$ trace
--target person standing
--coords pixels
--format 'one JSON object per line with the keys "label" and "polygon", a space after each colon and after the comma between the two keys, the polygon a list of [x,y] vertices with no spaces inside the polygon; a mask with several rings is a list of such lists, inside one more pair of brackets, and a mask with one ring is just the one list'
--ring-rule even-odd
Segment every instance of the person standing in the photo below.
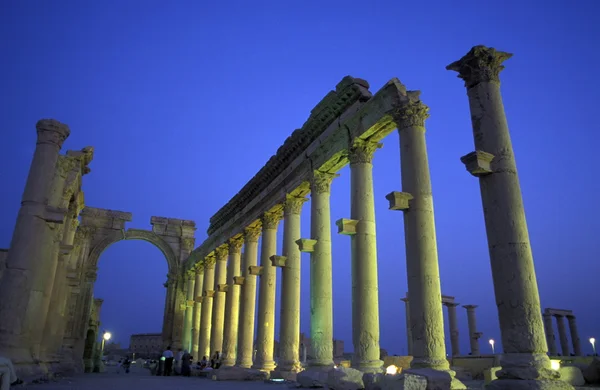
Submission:
{"label": "person standing", "polygon": [[181,375],[184,376],[188,376],[188,378],[191,374],[191,368],[190,366],[192,362],[193,357],[191,356],[187,350],[185,350],[181,361]]}
{"label": "person standing", "polygon": [[171,350],[171,346],[168,346],[166,350],[163,352],[163,356],[165,360],[164,376],[170,376],[172,372],[174,356],[173,352]]}

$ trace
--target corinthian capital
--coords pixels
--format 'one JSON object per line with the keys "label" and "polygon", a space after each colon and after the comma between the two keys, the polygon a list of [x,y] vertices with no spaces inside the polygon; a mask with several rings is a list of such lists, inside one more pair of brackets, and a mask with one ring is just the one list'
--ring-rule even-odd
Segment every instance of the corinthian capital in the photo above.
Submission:
{"label": "corinthian capital", "polygon": [[458,72],[458,77],[464,80],[467,89],[473,87],[482,82],[492,82],[500,84],[499,73],[504,69],[503,62],[513,56],[511,53],[504,52],[491,48],[480,45],[474,47],[463,57],[459,60],[452,63],[445,68],[451,70]]}
{"label": "corinthian capital", "polygon": [[279,223],[283,218],[283,213],[280,211],[275,211],[273,212],[265,212],[261,217],[262,226],[263,230],[276,229],[277,229]]}
{"label": "corinthian capital", "polygon": [[328,193],[330,192],[332,180],[337,177],[339,177],[339,174],[330,173],[314,170],[311,178],[310,179],[311,192],[317,194],[324,193]]}
{"label": "corinthian capital", "polygon": [[308,199],[303,197],[299,197],[293,196],[289,194],[286,194],[286,198],[284,202],[284,214],[293,214],[300,215],[303,205]]}
{"label": "corinthian capital", "polygon": [[374,155],[375,151],[383,146],[381,143],[370,142],[361,140],[357,140],[354,144],[349,150],[349,156],[350,164],[371,163]]}
{"label": "corinthian capital", "polygon": [[213,269],[215,264],[215,255],[212,253],[205,257],[204,262],[204,269]]}
{"label": "corinthian capital", "polygon": [[222,261],[227,260],[227,256],[229,251],[228,246],[227,244],[224,244],[215,249],[216,261]]}
{"label": "corinthian capital", "polygon": [[42,119],[37,122],[36,127],[38,137],[37,144],[54,144],[61,148],[63,144],[66,139],[70,134],[70,130],[68,126],[56,120],[52,119]]}
{"label": "corinthian capital", "polygon": [[425,127],[425,119],[429,118],[429,107],[419,100],[412,100],[395,111],[394,115],[394,119],[399,130],[411,127]]}
{"label": "corinthian capital", "polygon": [[229,253],[240,253],[243,245],[243,237],[239,236],[237,237],[231,238],[228,242],[229,249]]}
{"label": "corinthian capital", "polygon": [[261,223],[258,223],[257,225],[249,227],[244,228],[244,237],[245,241],[250,242],[258,242],[262,229],[261,228]]}

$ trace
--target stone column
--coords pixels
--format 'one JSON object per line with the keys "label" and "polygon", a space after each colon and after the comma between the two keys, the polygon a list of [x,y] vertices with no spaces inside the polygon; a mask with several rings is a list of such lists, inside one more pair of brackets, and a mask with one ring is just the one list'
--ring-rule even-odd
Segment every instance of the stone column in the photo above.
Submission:
{"label": "stone column", "polygon": [[451,342],[451,348],[452,356],[459,356],[460,354],[459,332],[456,311],[456,307],[460,304],[456,303],[446,303],[448,314],[449,327]]}
{"label": "stone column", "polygon": [[411,327],[410,316],[410,312],[409,301],[407,297],[400,299],[405,302],[405,314],[406,320],[407,342],[407,354],[408,356],[412,356],[413,344]]}
{"label": "stone column", "polygon": [[562,356],[570,356],[569,345],[566,328],[563,315],[555,315],[557,323],[560,343]]}
{"label": "stone column", "polygon": [[196,275],[195,270],[191,270],[186,273],[186,297],[185,308],[186,306],[184,321],[182,341],[182,348],[188,352],[192,350],[192,336],[193,320],[194,298]]}
{"label": "stone column", "polygon": [[239,319],[239,306],[241,285],[239,284],[244,280],[239,278],[241,277],[241,249],[243,245],[243,238],[240,236],[230,239],[228,243],[229,257],[229,262],[227,270],[227,285],[223,345],[222,366],[234,366],[237,356],[237,350]]}
{"label": "stone column", "polygon": [[214,254],[211,254],[204,259],[204,289],[203,294],[202,307],[198,357],[206,356],[210,359],[210,345],[212,322],[213,298],[214,294],[215,258]]}
{"label": "stone column", "polygon": [[211,355],[217,352],[222,353],[223,339],[223,331],[225,315],[225,293],[226,287],[227,267],[228,247],[226,243],[215,250],[216,259],[215,274],[215,284],[214,288],[215,292],[213,300],[213,312],[210,347]]}
{"label": "stone column", "polygon": [[[308,199],[292,196],[288,194],[284,204],[284,230],[282,256],[271,256],[273,265],[282,267],[282,277],[280,319],[279,356],[277,371],[296,373],[302,370],[299,358],[300,332],[300,300],[301,254],[297,242],[301,237],[301,230],[300,215],[304,202]],[[286,379],[294,377],[288,377],[282,377]]]}
{"label": "stone column", "polygon": [[501,64],[512,55],[482,46],[476,46],[464,57],[448,66],[447,69],[457,71],[460,78],[464,79],[469,101],[476,151],[460,158],[470,173],[479,178],[495,293],[498,310],[503,351],[500,357],[501,370],[497,372],[498,380],[488,385],[489,389],[511,389],[528,385],[520,380],[532,381],[531,386],[539,386],[539,380],[557,380],[557,373],[551,370],[544,336],[539,295],[517,169],[500,91],[499,73],[505,67]]}
{"label": "stone column", "polygon": [[[250,368],[253,362],[254,340],[255,317],[256,295],[256,276],[258,273],[257,265],[258,249],[258,240],[261,233],[261,225],[244,228],[244,258],[242,270],[243,272],[243,281],[241,295],[237,358],[236,365],[245,368]],[[251,270],[257,271],[252,274]]]}
{"label": "stone column", "polygon": [[176,283],[173,275],[167,274],[167,281],[162,285],[167,289],[165,299],[165,303],[163,319],[163,327],[162,331],[163,343],[164,343],[163,348],[170,346],[172,347],[172,343],[173,323],[175,291]]}
{"label": "stone column", "polygon": [[196,265],[195,270],[194,302],[193,317],[192,322],[193,326],[192,333],[192,355],[195,361],[201,360],[203,356],[199,356],[199,342],[201,321],[202,299],[202,293],[204,285],[204,263],[202,261]]}
{"label": "stone column", "polygon": [[550,356],[557,356],[557,350],[556,341],[554,333],[553,324],[552,314],[548,313],[543,313],[544,329],[545,331],[547,344]]}
{"label": "stone column", "polygon": [[298,242],[301,251],[310,252],[310,334],[312,345],[312,358],[308,363],[310,367],[321,368],[333,367],[333,328],[332,255],[331,232],[330,194],[332,180],[339,175],[318,171],[313,171],[310,181],[311,191],[311,240],[302,240]]}
{"label": "stone column", "polygon": [[583,354],[581,348],[580,340],[577,327],[576,321],[576,317],[571,315],[567,315],[567,320],[568,320],[571,337],[572,342],[575,356],[583,356]]}
{"label": "stone column", "polygon": [[399,131],[400,145],[402,192],[388,194],[387,198],[390,202],[390,209],[404,210],[404,223],[409,305],[413,344],[413,360],[411,364],[412,368],[430,368],[440,370],[449,370],[449,364],[446,358],[442,304],[433,203],[430,174],[425,136],[425,121],[428,117],[428,107],[418,99],[419,92],[409,92],[409,101],[395,113],[395,120]]}
{"label": "stone column", "polygon": [[340,232],[351,236],[351,246],[352,258],[351,262],[352,284],[352,316],[354,353],[352,361],[352,367],[367,373],[380,372],[383,363],[380,359],[379,330],[379,310],[376,235],[372,169],[372,161],[374,153],[382,144],[358,141],[349,150],[349,154],[351,177],[351,220],[344,220],[338,221]]}
{"label": "stone column", "polygon": [[282,218],[282,212],[265,212],[261,217],[262,226],[261,265],[261,275],[259,285],[258,321],[257,334],[257,350],[253,368],[265,371],[272,371],[275,367],[275,363],[273,359],[274,348],[276,282],[276,269],[271,263],[271,256],[276,255],[277,243],[277,230],[279,223]]}
{"label": "stone column", "polygon": [[479,356],[480,354],[479,344],[478,340],[480,335],[477,330],[477,325],[476,320],[475,309],[479,306],[473,305],[464,305],[463,307],[466,309],[467,313],[468,324],[470,345],[471,356]]}
{"label": "stone column", "polygon": [[9,358],[16,364],[29,363],[39,358],[38,349],[42,334],[33,334],[31,330],[36,329],[35,324],[45,323],[48,307],[43,307],[44,297],[43,286],[37,286],[35,281],[42,280],[46,275],[39,275],[52,250],[54,236],[51,223],[62,223],[65,212],[49,206],[48,199],[60,150],[63,143],[70,133],[68,126],[51,119],[37,121],[37,143],[22,199],[21,204],[6,261],[6,266],[0,286],[0,319],[0,354]]}

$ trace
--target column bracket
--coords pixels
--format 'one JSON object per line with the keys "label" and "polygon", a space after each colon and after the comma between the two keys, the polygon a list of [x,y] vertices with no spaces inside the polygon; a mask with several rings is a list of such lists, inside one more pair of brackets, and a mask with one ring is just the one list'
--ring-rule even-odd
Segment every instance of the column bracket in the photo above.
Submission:
{"label": "column bracket", "polygon": [[271,262],[274,267],[285,267],[287,258],[286,256],[280,256],[274,255],[270,257]]}
{"label": "column bracket", "polygon": [[468,172],[477,177],[485,176],[493,173],[491,166],[491,162],[495,157],[494,155],[480,150],[477,150],[459,158],[463,164],[464,164]]}
{"label": "column bracket", "polygon": [[263,266],[249,266],[249,271],[250,275],[258,276],[262,275]]}
{"label": "column bracket", "polygon": [[336,221],[336,225],[338,226],[338,234],[349,235],[353,235],[357,234],[356,227],[359,221],[358,220],[348,219],[343,218]]}
{"label": "column bracket", "polygon": [[409,209],[409,201],[414,198],[412,194],[405,192],[400,192],[394,191],[385,196],[389,203],[389,210],[400,210],[404,211]]}
{"label": "column bracket", "polygon": [[244,282],[245,278],[242,276],[235,276],[233,277],[234,281],[234,285],[240,285],[240,286],[244,284]]}
{"label": "column bracket", "polygon": [[319,241],[312,239],[300,239],[294,242],[299,246],[299,248],[300,252],[307,253],[311,253],[314,251],[314,247],[317,243]]}

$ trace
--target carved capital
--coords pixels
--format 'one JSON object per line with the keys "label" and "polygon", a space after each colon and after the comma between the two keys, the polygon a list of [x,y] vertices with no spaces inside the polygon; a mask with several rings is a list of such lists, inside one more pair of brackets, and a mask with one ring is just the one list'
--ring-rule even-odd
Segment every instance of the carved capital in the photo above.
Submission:
{"label": "carved capital", "polygon": [[213,253],[210,253],[204,260],[204,268],[207,269],[213,269],[216,261],[215,256]]}
{"label": "carved capital", "polygon": [[52,119],[42,119],[37,122],[36,126],[37,134],[37,144],[52,144],[57,145],[60,149],[66,139],[70,134],[70,130],[68,126],[56,120]]}
{"label": "carved capital", "polygon": [[244,230],[244,234],[243,234],[245,242],[258,242],[260,235],[262,231],[262,224],[260,223],[256,225],[251,227],[246,227]]}
{"label": "carved capital", "polygon": [[190,252],[194,249],[195,239],[196,238],[190,237],[181,237],[181,249]]}
{"label": "carved capital", "polygon": [[479,45],[474,47],[464,56],[459,60],[452,63],[445,68],[451,70],[458,72],[458,77],[464,80],[466,89],[471,88],[482,82],[491,82],[500,84],[499,74],[505,67],[501,64],[506,60],[511,58],[513,54],[505,52]]}
{"label": "carved capital", "polygon": [[236,236],[238,237],[231,238],[228,242],[228,249],[230,254],[235,253],[241,253],[241,249],[243,246],[244,241],[242,236]]}
{"label": "carved capital", "polygon": [[314,170],[312,176],[310,180],[311,192],[317,194],[326,193],[330,193],[332,180],[335,178],[341,176],[338,174],[336,174],[318,171],[319,170]]}
{"label": "carved capital", "polygon": [[215,249],[215,253],[216,261],[226,261],[227,259],[228,254],[229,250],[227,244],[224,244]]}
{"label": "carved capital", "polygon": [[192,270],[188,270],[185,274],[187,280],[190,281],[194,281],[195,279],[196,274],[196,270],[194,269],[190,269]]}
{"label": "carved capital", "polygon": [[308,199],[303,197],[296,197],[286,193],[286,198],[284,202],[284,214],[289,215],[287,214],[291,214],[300,215],[303,205]]}
{"label": "carved capital", "polygon": [[204,272],[204,262],[200,261],[202,262],[199,262],[194,265],[194,269],[196,274],[203,274]]}
{"label": "carved capital", "polygon": [[349,149],[349,156],[350,164],[371,163],[374,155],[375,151],[384,145],[380,143],[370,142],[359,140]]}
{"label": "carved capital", "polygon": [[429,116],[429,107],[419,100],[410,100],[410,101],[395,111],[393,115],[394,120],[399,131],[400,130],[412,127],[425,127],[425,121]]}
{"label": "carved capital", "polygon": [[283,213],[280,211],[275,211],[273,212],[266,212],[261,216],[262,228],[264,230],[268,230],[277,229],[279,223],[283,218]]}

